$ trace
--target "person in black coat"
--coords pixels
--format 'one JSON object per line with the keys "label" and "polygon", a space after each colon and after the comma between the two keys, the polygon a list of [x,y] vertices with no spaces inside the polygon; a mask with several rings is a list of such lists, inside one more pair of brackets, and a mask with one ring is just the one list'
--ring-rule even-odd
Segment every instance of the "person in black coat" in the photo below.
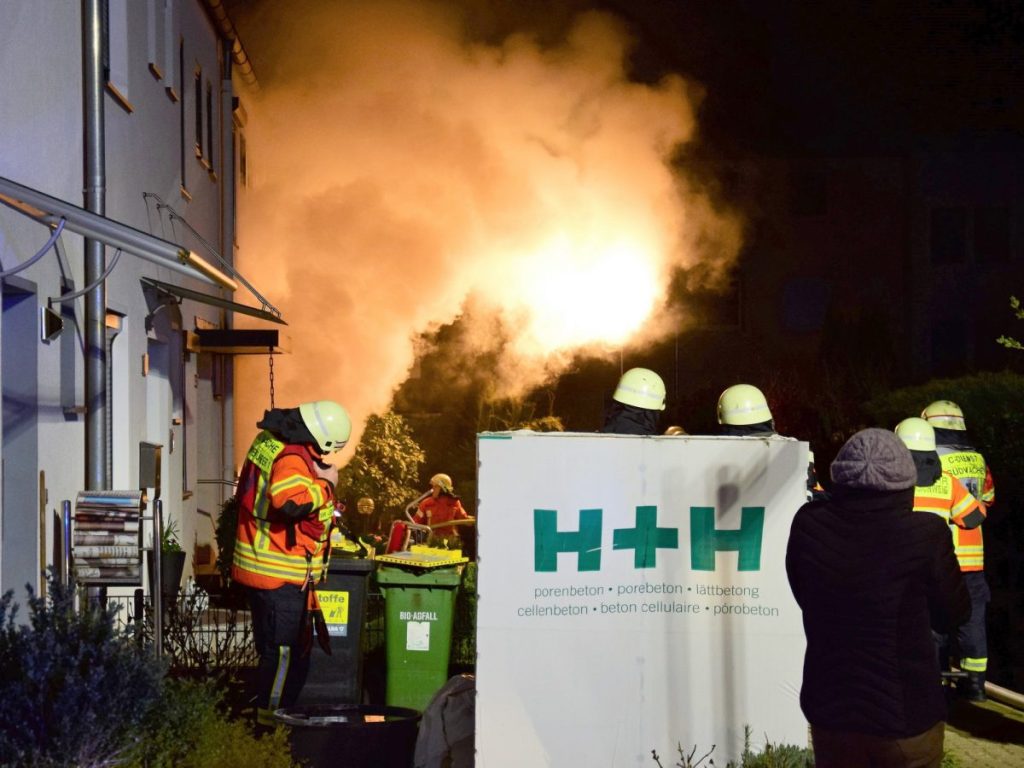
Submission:
{"label": "person in black coat", "polygon": [[807,644],[800,701],[810,725],[817,768],[938,767],[941,763],[946,704],[931,630],[947,633],[970,617],[970,600],[962,580],[947,526],[935,515],[912,512],[917,472],[910,452],[894,433],[880,429],[864,429],[848,439],[831,466],[833,497],[804,504],[793,519],[785,562],[792,592],[802,610]]}

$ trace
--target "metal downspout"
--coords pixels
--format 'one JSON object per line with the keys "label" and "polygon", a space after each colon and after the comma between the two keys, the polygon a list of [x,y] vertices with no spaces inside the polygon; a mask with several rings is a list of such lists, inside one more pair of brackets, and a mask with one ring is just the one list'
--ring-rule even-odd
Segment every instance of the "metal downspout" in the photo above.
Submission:
{"label": "metal downspout", "polygon": [[[84,190],[84,208],[101,216],[105,214],[105,146],[103,94],[101,0],[82,0],[83,62]],[[85,429],[86,439],[86,490],[102,489],[108,485],[106,459],[108,448],[106,434],[107,389],[106,300],[105,281],[99,281],[85,296],[85,395],[87,408]],[[102,241],[86,237],[84,247],[85,281],[87,285],[96,282],[105,269],[105,248]]]}

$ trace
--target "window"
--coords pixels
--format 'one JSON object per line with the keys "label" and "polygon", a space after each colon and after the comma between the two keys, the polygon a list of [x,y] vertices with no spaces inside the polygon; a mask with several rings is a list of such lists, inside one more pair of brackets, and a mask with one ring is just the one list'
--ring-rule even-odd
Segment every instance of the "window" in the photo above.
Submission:
{"label": "window", "polygon": [[162,80],[164,75],[164,63],[166,59],[166,54],[164,49],[166,42],[166,37],[164,28],[166,19],[164,0],[147,0],[146,6],[147,20],[147,49],[148,67],[152,75],[158,80]]}
{"label": "window", "polygon": [[163,22],[162,28],[164,41],[163,43],[164,69],[169,79],[166,86],[166,93],[173,102],[178,102],[182,79],[182,69],[174,59],[175,55],[174,36],[174,3],[169,0],[156,0],[162,6]]}
{"label": "window", "polygon": [[124,482],[128,479],[124,477],[115,478],[115,466],[121,468],[122,473],[128,466],[128,442],[123,438],[129,434],[127,408],[123,407],[128,403],[127,388],[129,377],[128,358],[126,354],[114,354],[122,345],[115,347],[115,341],[123,331],[125,314],[108,308],[106,312],[105,328],[107,364],[105,425],[107,448],[105,460],[105,475],[107,487],[128,487],[116,485],[115,482]]}
{"label": "window", "polygon": [[973,240],[975,261],[979,264],[990,264],[1003,263],[1009,260],[1010,254],[1010,216],[1008,207],[979,207],[974,210],[974,236]]}
{"label": "window", "polygon": [[242,187],[248,187],[248,172],[247,153],[246,138],[244,132],[240,131],[238,135],[239,143],[239,180]]}
{"label": "window", "polygon": [[204,156],[204,150],[203,141],[204,135],[203,112],[202,72],[201,67],[197,66],[194,71],[195,145],[195,151],[196,157],[202,159]]}
{"label": "window", "polygon": [[[182,197],[190,201],[192,195],[188,192],[186,170],[186,122],[185,99],[181,99],[179,103],[180,123],[179,121],[180,190]],[[177,67],[179,83],[184,83],[184,63],[185,59],[184,44],[184,38],[179,38]]]}
{"label": "window", "polygon": [[214,122],[213,93],[212,84],[208,81],[206,87],[206,145],[205,158],[207,167],[213,174],[214,152]]}
{"label": "window", "polygon": [[238,246],[238,229],[237,224],[239,207],[242,203],[241,191],[248,186],[248,169],[247,146],[245,130],[246,118],[245,110],[238,97],[233,97],[232,102],[232,137],[233,165],[231,182],[232,186],[232,223],[233,245]]}
{"label": "window", "polygon": [[938,207],[931,210],[930,235],[930,249],[931,259],[934,264],[956,264],[963,263],[966,259],[967,235],[967,219],[966,210],[961,207]]}
{"label": "window", "polygon": [[128,9],[127,0],[103,0],[100,7],[101,21],[101,41],[102,75],[108,92],[120,106],[130,113],[134,108],[128,100]]}

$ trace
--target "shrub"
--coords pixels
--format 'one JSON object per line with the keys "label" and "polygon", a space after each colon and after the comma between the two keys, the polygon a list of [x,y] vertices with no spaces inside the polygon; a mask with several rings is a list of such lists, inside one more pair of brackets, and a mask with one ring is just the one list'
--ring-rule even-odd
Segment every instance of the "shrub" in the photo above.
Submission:
{"label": "shrub", "polygon": [[50,574],[47,597],[36,597],[28,587],[29,624],[16,621],[17,607],[9,590],[0,600],[0,748],[0,764],[40,767],[111,765],[111,755],[118,754],[161,691],[162,667],[124,632],[115,631],[114,608],[85,607],[75,610],[75,590],[54,580]]}
{"label": "shrub", "polygon": [[[814,764],[813,753],[810,749],[798,746],[773,744],[766,739],[764,750],[755,753],[751,749],[751,727],[744,725],[744,747],[739,765],[731,760],[725,768],[813,768]],[[687,753],[679,743],[678,746],[679,761],[675,764],[675,768],[699,768],[703,766],[714,768],[715,762],[711,756],[715,749],[714,744],[710,749],[695,760],[697,752],[696,745]],[[652,750],[652,758],[660,768],[664,768],[656,751]]]}
{"label": "shrub", "polygon": [[258,739],[244,722],[229,719],[224,710],[220,692],[210,683],[173,680],[167,683],[165,694],[147,713],[143,727],[143,736],[134,743],[124,762],[125,768],[203,768],[216,765],[220,768],[293,768],[285,728],[281,727]]}
{"label": "shrub", "polygon": [[451,643],[450,664],[462,666],[474,666],[476,661],[477,563],[469,562],[464,567],[461,585],[456,594],[453,609],[453,623]]}
{"label": "shrub", "polygon": [[223,584],[227,587],[231,585],[231,571],[238,519],[239,503],[237,496],[232,494],[222,505],[215,528],[215,534],[218,551],[216,565]]}

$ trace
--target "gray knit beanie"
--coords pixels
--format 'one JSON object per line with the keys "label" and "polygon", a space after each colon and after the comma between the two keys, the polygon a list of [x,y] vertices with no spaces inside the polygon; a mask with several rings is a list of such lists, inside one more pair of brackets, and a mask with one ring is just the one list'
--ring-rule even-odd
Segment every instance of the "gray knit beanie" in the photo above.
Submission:
{"label": "gray knit beanie", "polygon": [[837,485],[866,490],[889,491],[903,490],[914,486],[917,479],[917,471],[911,454],[900,438],[890,431],[877,428],[870,428],[858,432],[845,443],[838,453],[830,468],[832,481]]}

